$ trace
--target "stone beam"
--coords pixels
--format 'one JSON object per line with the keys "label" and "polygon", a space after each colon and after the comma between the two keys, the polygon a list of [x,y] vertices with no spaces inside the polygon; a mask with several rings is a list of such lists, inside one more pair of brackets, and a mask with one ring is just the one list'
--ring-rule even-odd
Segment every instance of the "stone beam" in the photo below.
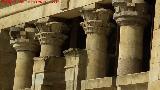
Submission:
{"label": "stone beam", "polygon": [[[34,4],[36,5],[29,5],[28,7],[26,3],[26,5],[16,4],[17,6],[14,5],[10,7],[2,9],[3,10],[0,10],[2,14],[1,16],[0,14],[0,17],[4,17],[3,18],[0,19],[0,29],[2,29],[13,26],[19,24],[27,22],[38,19],[44,17],[46,17],[52,15],[59,16],[59,15],[61,16],[62,11],[65,15],[66,16],[62,18],[72,18],[76,16],[77,16],[81,15],[79,13],[80,8],[81,8],[88,5],[99,2],[106,3],[111,3],[111,0],[75,0],[77,1],[73,0],[70,0],[69,6],[67,10],[61,10],[60,7],[61,6],[60,2],[56,3],[49,2],[45,4],[39,4],[41,5]],[[5,12],[9,10],[13,10],[13,11],[14,12],[9,12],[7,13]],[[16,9],[20,7],[21,7],[21,9]],[[13,8],[14,7],[15,10],[14,11]],[[62,16],[64,16],[63,14]],[[3,16],[7,16],[5,17]]]}
{"label": "stone beam", "polygon": [[[16,4],[11,6],[10,6],[0,9],[0,18],[6,17],[7,16],[12,15],[16,13],[20,13],[19,12],[28,10],[34,7],[36,7],[41,5],[44,3],[29,3],[28,1],[24,1],[26,2]],[[47,2],[49,2],[48,0]],[[22,8],[19,8],[20,7]]]}

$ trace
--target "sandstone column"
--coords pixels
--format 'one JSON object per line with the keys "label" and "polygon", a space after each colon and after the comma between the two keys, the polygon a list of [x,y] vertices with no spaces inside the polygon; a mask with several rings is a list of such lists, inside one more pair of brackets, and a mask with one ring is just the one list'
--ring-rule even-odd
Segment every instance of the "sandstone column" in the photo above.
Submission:
{"label": "sandstone column", "polygon": [[83,13],[82,15],[84,19],[84,22],[82,23],[83,29],[84,27],[85,32],[87,35],[86,44],[86,48],[88,56],[87,69],[87,79],[101,78],[106,76],[106,72],[108,68],[107,65],[108,67],[109,60],[107,58],[107,45],[108,47],[107,40],[107,36],[109,33],[110,28],[110,24],[109,22],[112,17],[112,12],[111,10],[100,8],[102,9],[96,9],[98,10],[92,9],[85,9],[82,11]]}
{"label": "sandstone column", "polygon": [[31,31],[27,29],[33,29],[31,28],[25,28],[25,31],[24,28],[18,27],[12,27],[10,30],[11,41],[10,42],[16,50],[17,52],[17,56],[16,65],[15,74],[13,90],[17,90],[21,89],[30,88],[32,84],[32,80],[33,66],[33,57],[35,57],[35,52],[37,49],[36,44],[37,44],[35,40],[34,39],[34,31],[31,30]]}
{"label": "sandstone column", "polygon": [[119,50],[118,67],[117,74],[120,75],[127,74],[136,73],[140,72],[142,67],[143,51],[143,35],[144,27],[147,22],[148,14],[146,8],[147,8],[146,3],[142,0],[140,0],[140,2],[135,1],[135,0],[125,1],[113,0],[112,3],[115,8],[114,18],[116,21],[120,26],[120,37]]}
{"label": "sandstone column", "polygon": [[[65,29],[67,29],[63,23],[54,21],[52,22],[47,22],[47,20],[43,20],[43,19],[35,23],[39,31],[36,35],[38,38],[41,45],[41,49],[40,56],[36,58],[35,57],[34,73],[38,75],[39,74],[41,74],[42,78],[40,79],[41,81],[40,83],[35,82],[35,85],[38,85],[34,88],[38,88],[52,90],[64,90],[65,86],[64,77],[65,74],[64,73],[65,60],[62,56],[61,58],[61,47],[65,39],[68,38],[61,32]],[[36,80],[38,80],[37,78]]]}

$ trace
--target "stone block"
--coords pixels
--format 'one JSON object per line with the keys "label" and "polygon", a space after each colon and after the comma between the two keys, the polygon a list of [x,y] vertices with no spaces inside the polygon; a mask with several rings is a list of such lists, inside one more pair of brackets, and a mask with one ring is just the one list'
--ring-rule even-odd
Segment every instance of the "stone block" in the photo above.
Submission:
{"label": "stone block", "polygon": [[132,75],[132,84],[145,83],[149,82],[149,72],[143,72],[141,73],[137,73]]}
{"label": "stone block", "polygon": [[96,81],[93,80],[95,79],[89,79],[91,80],[86,80],[86,89],[95,89],[93,88],[97,87],[97,85]]}
{"label": "stone block", "polygon": [[159,68],[159,63],[151,63],[150,65],[149,78],[150,82],[157,80],[158,80],[159,76],[160,66]]}
{"label": "stone block", "polygon": [[85,90],[96,89],[100,90],[98,89],[102,90],[100,89],[104,90],[102,89],[107,90],[113,90],[113,88],[111,89],[103,89],[106,88],[111,88],[113,85],[113,81],[112,77],[105,77],[103,78],[99,78],[86,80],[82,80],[81,83],[81,90]]}
{"label": "stone block", "polygon": [[66,81],[66,90],[73,90],[74,84],[74,82],[70,80],[68,81]]}
{"label": "stone block", "polygon": [[129,74],[127,75],[117,76],[117,78],[116,82],[117,80],[116,85],[119,86],[123,86],[130,85],[139,84],[137,83],[141,84],[139,83],[145,83],[149,82],[149,73],[147,72],[143,72],[141,73]]}
{"label": "stone block", "polygon": [[148,90],[159,90],[160,88],[159,89],[160,84],[160,80],[156,80],[154,81],[149,83],[149,85]]}
{"label": "stone block", "polygon": [[46,62],[46,70],[50,72],[65,72],[64,66],[65,68],[65,62],[66,62],[64,58],[62,57],[52,57],[47,61]]}
{"label": "stone block", "polygon": [[[40,72],[44,72],[45,65],[45,61],[43,59],[36,57],[36,60],[34,61],[33,72],[36,73]],[[34,57],[34,59],[35,59],[35,58]]]}
{"label": "stone block", "polygon": [[69,8],[69,4],[70,0],[61,0],[61,4],[60,8],[61,10],[68,9]]}
{"label": "stone block", "polygon": [[68,68],[70,69],[66,69],[65,74],[65,81],[72,80],[74,80],[75,74],[75,68]]}
{"label": "stone block", "polygon": [[122,76],[117,76],[116,84],[117,86],[122,85],[128,85],[132,83],[132,80],[130,79],[132,79],[130,75],[124,75]]}
{"label": "stone block", "polygon": [[[101,78],[99,81],[98,86],[99,88],[106,87],[111,87],[113,83],[112,84],[113,80],[112,77],[103,77],[105,78]],[[97,78],[97,80],[98,80],[98,79]]]}
{"label": "stone block", "polygon": [[148,83],[144,83],[142,84],[135,84],[123,86],[120,87],[120,90],[148,90]]}

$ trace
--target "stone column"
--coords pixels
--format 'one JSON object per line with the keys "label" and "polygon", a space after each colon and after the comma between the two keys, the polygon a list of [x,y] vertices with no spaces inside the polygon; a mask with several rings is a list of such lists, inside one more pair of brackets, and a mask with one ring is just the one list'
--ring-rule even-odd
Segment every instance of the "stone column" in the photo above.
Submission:
{"label": "stone column", "polygon": [[[37,22],[36,21],[36,25],[39,31],[36,35],[39,40],[41,46],[41,50],[40,55],[39,57],[35,58],[34,68],[34,72],[36,75],[40,75],[41,73],[41,79],[35,78],[36,79],[34,84],[38,86],[35,86],[35,88],[47,89],[52,90],[63,90],[65,89],[64,72],[65,60],[62,56],[61,58],[61,47],[64,42],[64,41],[67,37],[62,33],[62,30],[66,29],[64,24],[60,22],[47,22],[47,21],[42,19]],[[37,82],[37,80],[40,80],[40,82]]]}
{"label": "stone column", "polygon": [[107,57],[108,57],[107,50],[107,45],[108,47],[107,40],[107,35],[109,34],[110,28],[110,24],[109,22],[112,17],[112,12],[111,10],[100,8],[102,9],[96,9],[98,10],[92,9],[85,9],[82,11],[83,13],[82,15],[84,19],[84,22],[82,23],[83,29],[84,27],[85,32],[87,35],[86,44],[86,48],[88,56],[87,69],[87,79],[101,78],[106,76],[106,72],[108,68],[108,65],[109,61]]}
{"label": "stone column", "polygon": [[24,28],[18,27],[13,27],[11,28],[10,29],[10,34],[11,38],[10,43],[14,45],[13,46],[17,52],[17,56],[16,65],[15,74],[13,90],[17,90],[21,89],[30,88],[32,84],[32,80],[33,66],[33,57],[35,57],[35,53],[37,50],[36,41],[34,39],[34,31],[30,31],[27,29],[33,29],[31,28],[25,28],[25,31]]}
{"label": "stone column", "polygon": [[148,17],[147,7],[146,3],[142,0],[139,0],[142,2],[137,2],[134,0],[123,1],[113,0],[112,3],[115,8],[114,18],[116,21],[120,26],[120,35],[119,50],[118,67],[117,74],[120,75],[136,73],[141,72],[142,68],[143,50],[143,37],[144,27],[148,21],[147,20]]}

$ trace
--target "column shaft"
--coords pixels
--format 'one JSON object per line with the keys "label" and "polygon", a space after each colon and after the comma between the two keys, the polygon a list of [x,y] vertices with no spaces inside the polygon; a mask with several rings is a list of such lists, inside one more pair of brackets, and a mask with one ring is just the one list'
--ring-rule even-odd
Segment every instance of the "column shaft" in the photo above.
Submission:
{"label": "column shaft", "polygon": [[108,68],[108,64],[109,64],[107,48],[108,44],[107,41],[108,43],[107,37],[109,33],[110,29],[110,25],[111,25],[109,22],[112,16],[112,11],[110,10],[105,9],[101,8],[102,9],[93,10],[95,9],[89,10],[84,10],[82,16],[83,14],[84,22],[82,24],[86,34],[87,34],[86,43],[86,48],[88,56],[87,67],[87,73],[86,78],[88,79],[101,78],[106,76],[106,72]]}
{"label": "column shaft", "polygon": [[123,1],[113,0],[112,3],[115,8],[114,18],[116,21],[120,26],[120,34],[119,51],[118,65],[117,74],[119,75],[130,74],[134,73],[138,73],[142,71],[143,50],[143,38],[144,28],[148,21],[148,16],[147,5],[143,0],[141,1],[137,1],[133,0],[129,1]]}
{"label": "column shaft", "polygon": [[[41,47],[41,49],[40,56],[38,57],[34,64],[35,65],[34,70],[35,68],[34,73],[38,75],[39,74],[41,73],[42,78],[35,78],[35,84],[37,81],[37,85],[34,89],[41,88],[41,90],[45,89],[46,90],[50,89],[51,90],[63,90],[65,89],[64,76],[65,75],[64,72],[65,61],[64,58],[61,57],[61,47],[66,37],[65,35],[61,33],[61,32],[63,28],[63,24],[60,22],[46,22],[48,21],[41,22],[41,20],[39,20],[36,24],[37,28],[41,31],[35,35],[38,37]],[[38,67],[41,67],[41,69],[40,71]],[[39,80],[41,81],[40,83],[38,82]]]}
{"label": "column shaft", "polygon": [[41,45],[41,49],[40,56],[51,56],[55,55],[59,56],[61,53],[60,47],[54,46],[52,44],[50,45]]}
{"label": "column shaft", "polygon": [[32,84],[32,80],[33,66],[33,57],[35,57],[34,53],[33,53],[29,51],[19,51],[21,52],[17,52],[16,68],[15,71],[14,86],[14,90],[17,90],[26,88],[30,88]]}
{"label": "column shaft", "polygon": [[27,88],[31,88],[32,82],[33,65],[33,57],[35,57],[36,52],[38,48],[37,47],[37,43],[35,39],[34,41],[34,33],[33,31],[29,32],[31,31],[24,31],[29,29],[27,28],[25,29],[20,27],[14,27],[10,29],[10,34],[11,38],[10,42],[13,46],[17,52],[17,58],[16,63],[15,74],[13,90],[19,90]]}
{"label": "column shaft", "polygon": [[130,25],[128,26],[121,26],[120,29],[120,38],[119,51],[118,68],[117,74],[120,75],[132,73],[140,72],[141,70],[143,55],[143,27],[139,26]]}
{"label": "column shaft", "polygon": [[106,60],[107,62],[107,39],[106,35],[96,34],[88,34],[87,37],[86,41],[86,45],[88,57],[87,72],[87,79],[89,79],[104,77],[106,74],[107,64]]}

